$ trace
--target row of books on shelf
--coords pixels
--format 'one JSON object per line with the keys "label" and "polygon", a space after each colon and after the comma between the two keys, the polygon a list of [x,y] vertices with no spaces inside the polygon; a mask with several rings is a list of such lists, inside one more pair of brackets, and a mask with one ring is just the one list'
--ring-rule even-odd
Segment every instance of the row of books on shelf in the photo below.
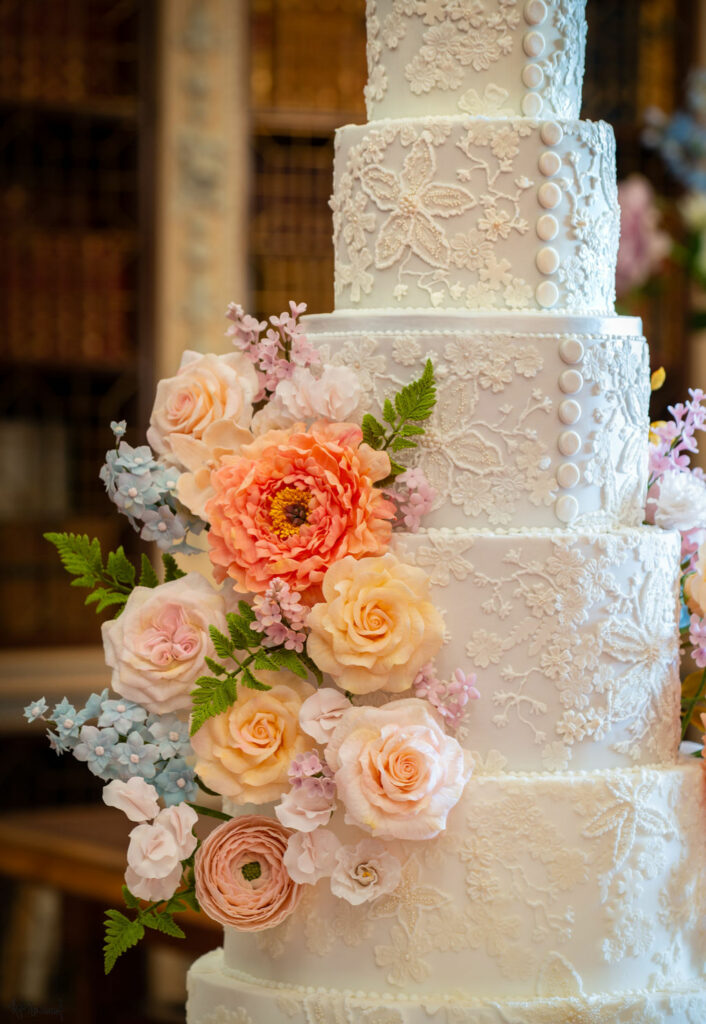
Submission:
{"label": "row of books on shelf", "polygon": [[79,103],[103,97],[129,99],[136,95],[137,33],[132,23],[139,16],[139,0],[117,4],[112,0],[94,0],[90,3],[73,0],[4,0],[0,5],[0,99],[8,101],[39,101],[54,103]]}
{"label": "row of books on shelf", "polygon": [[0,342],[3,357],[17,362],[119,367],[133,358],[135,351],[134,313],[135,299],[135,242],[133,236],[119,232],[57,233],[19,233],[6,236],[0,249]]}

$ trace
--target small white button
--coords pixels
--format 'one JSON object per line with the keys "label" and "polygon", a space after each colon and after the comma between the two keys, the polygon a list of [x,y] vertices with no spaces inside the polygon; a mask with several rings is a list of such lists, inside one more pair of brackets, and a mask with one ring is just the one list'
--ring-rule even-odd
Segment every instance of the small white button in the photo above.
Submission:
{"label": "small white button", "polygon": [[551,214],[545,214],[538,219],[536,227],[536,232],[539,238],[543,241],[550,241],[557,237],[559,226],[557,219]]}
{"label": "small white button", "polygon": [[527,88],[534,89],[538,88],[542,84],[544,77],[543,71],[540,66],[536,64],[530,63],[525,66],[522,72],[522,79],[523,83]]}
{"label": "small white button", "polygon": [[537,286],[535,293],[537,301],[540,307],[548,309],[554,307],[558,301],[559,293],[557,286],[552,281],[544,281]]}
{"label": "small white button", "polygon": [[558,251],[552,247],[546,246],[539,250],[535,257],[536,266],[542,274],[549,275],[555,273],[558,268],[560,263],[560,259]]}
{"label": "small white button", "polygon": [[578,433],[574,431],[564,431],[559,435],[558,442],[558,448],[561,454],[565,456],[572,456],[578,453],[581,447],[581,439]]}
{"label": "small white button", "polygon": [[572,399],[568,399],[561,402],[558,409],[558,415],[561,422],[567,425],[575,424],[581,417],[581,407],[579,403]]}
{"label": "small white button", "polygon": [[544,123],[540,131],[540,135],[543,143],[549,146],[556,146],[563,140],[563,130],[558,123],[549,121]]}
{"label": "small white button", "polygon": [[525,20],[528,24],[535,25],[539,24],[544,21],[547,15],[547,8],[544,0],[527,0],[524,10],[524,16]]}
{"label": "small white button", "polygon": [[568,462],[559,466],[557,472],[557,480],[561,488],[566,489],[570,489],[576,486],[580,479],[580,472],[577,466],[573,463]]}
{"label": "small white button", "polygon": [[524,116],[529,117],[535,117],[539,115],[542,109],[543,105],[542,97],[539,94],[531,92],[523,97],[521,105]]}
{"label": "small white button", "polygon": [[556,501],[555,508],[555,513],[557,517],[561,522],[568,523],[572,521],[578,513],[578,502],[576,498],[570,495],[563,495]]}
{"label": "small white button", "polygon": [[557,207],[561,201],[562,197],[562,192],[559,186],[554,182],[545,182],[538,188],[538,200],[541,206],[547,209],[553,209]]}
{"label": "small white button", "polygon": [[546,177],[552,177],[560,170],[561,164],[561,158],[555,151],[547,151],[542,153],[539,159],[538,164],[541,173]]}
{"label": "small white button", "polygon": [[559,378],[559,386],[561,391],[566,394],[577,394],[582,389],[584,381],[582,374],[578,370],[571,369],[562,372]]}
{"label": "small white button", "polygon": [[543,52],[545,44],[544,36],[539,32],[533,31],[528,33],[524,36],[523,43],[524,52],[531,58],[536,58]]}
{"label": "small white button", "polygon": [[560,357],[564,363],[573,364],[580,362],[583,357],[584,351],[584,346],[577,338],[566,338],[560,343],[559,350]]}

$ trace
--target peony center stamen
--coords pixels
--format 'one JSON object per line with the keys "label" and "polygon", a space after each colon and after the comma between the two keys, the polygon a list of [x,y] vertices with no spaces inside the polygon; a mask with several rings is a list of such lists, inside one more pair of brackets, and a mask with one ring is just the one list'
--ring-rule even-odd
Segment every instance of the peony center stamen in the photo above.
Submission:
{"label": "peony center stamen", "polygon": [[279,536],[284,539],[297,533],[301,527],[308,522],[309,508],[312,497],[310,492],[291,487],[284,487],[270,500],[269,515],[273,531]]}

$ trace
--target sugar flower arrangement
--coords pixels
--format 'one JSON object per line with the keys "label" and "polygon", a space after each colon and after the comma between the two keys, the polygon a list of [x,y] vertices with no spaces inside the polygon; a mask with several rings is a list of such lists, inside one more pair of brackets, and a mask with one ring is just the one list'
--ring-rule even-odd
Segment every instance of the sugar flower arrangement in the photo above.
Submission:
{"label": "sugar flower arrangement", "polygon": [[[696,432],[706,430],[706,394],[700,389],[690,389],[688,401],[668,408],[672,419],[653,423],[650,434],[649,471],[647,506],[647,521],[665,529],[678,530],[681,536],[681,578],[680,585],[681,607],[680,628],[684,655],[691,658],[697,670],[687,675],[682,684],[682,740],[686,737],[690,725],[706,732],[706,585],[706,475],[702,469],[691,465],[691,456],[698,452]],[[660,387],[664,379],[663,370],[653,374],[653,388]]]}
{"label": "sugar flower arrangement", "polygon": [[[421,376],[385,402],[381,421],[362,411],[361,387],[352,370],[322,363],[298,319],[306,307],[290,303],[290,310],[261,323],[233,304],[227,314],[234,351],[225,355],[185,353],[176,376],[158,382],[146,444],[135,448],[125,442],[125,423],[111,423],[116,442],[100,474],[109,497],[145,540],[155,541],[162,551],[162,574],[145,554],[136,568],[120,548],[104,557],[98,541],[70,534],[48,534],[75,586],[88,588],[87,603],[116,614],[101,627],[112,690],[92,695],[82,708],[36,700],[24,710],[27,720],[49,722],[49,742],[58,754],[70,752],[104,783],[103,799],[132,821],[123,894],[127,910],[106,912],[105,971],[150,928],[183,937],[175,914],[200,908],[224,925],[254,931],[276,926],[296,908],[305,885],[326,884],[335,895],[355,905],[387,895],[400,883],[401,864],[385,840],[425,841],[441,833],[471,774],[472,760],[452,735],[478,694],[474,676],[457,669],[450,680],[439,680],[433,661],[444,640],[444,625],[423,570],[400,561],[389,548],[393,529],[415,530],[436,497],[421,471],[398,462],[399,453],[415,448],[436,402],[432,363]],[[212,577],[181,569],[174,556],[202,551],[207,542]],[[202,840],[193,832],[200,815],[220,818],[220,824]],[[198,802],[199,791],[223,798],[223,811]],[[354,840],[341,840],[343,822],[359,831]],[[384,695],[382,707],[365,706],[369,694]],[[241,813],[246,804],[267,813]]]}

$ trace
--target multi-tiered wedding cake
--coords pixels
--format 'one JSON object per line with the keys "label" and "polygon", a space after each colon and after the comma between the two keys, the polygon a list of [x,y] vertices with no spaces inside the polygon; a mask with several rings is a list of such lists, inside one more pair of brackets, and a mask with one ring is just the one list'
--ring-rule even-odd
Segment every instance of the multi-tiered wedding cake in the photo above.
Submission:
{"label": "multi-tiered wedding cake", "polygon": [[477,673],[482,699],[469,706],[456,737],[475,760],[473,773],[440,836],[429,841],[386,840],[403,867],[400,885],[359,906],[334,897],[325,881],[309,887],[297,910],[281,926],[255,934],[226,928],[224,948],[202,958],[189,971],[189,1024],[460,1024],[618,1022],[622,1024],[696,1024],[706,1011],[703,772],[700,763],[679,759],[678,633],[675,615],[679,567],[679,536],[642,525],[646,480],[648,360],[638,320],[613,315],[613,288],[619,228],[613,134],[609,125],[578,120],[585,36],[584,0],[368,0],[368,124],[343,127],[337,134],[333,199],[337,310],[307,319],[307,329],[330,362],[356,368],[373,412],[432,359],[438,387],[438,402],[415,459],[439,495],[422,531],[393,535],[395,554],[427,572],[447,631],[437,662],[448,674],[457,664]]}

